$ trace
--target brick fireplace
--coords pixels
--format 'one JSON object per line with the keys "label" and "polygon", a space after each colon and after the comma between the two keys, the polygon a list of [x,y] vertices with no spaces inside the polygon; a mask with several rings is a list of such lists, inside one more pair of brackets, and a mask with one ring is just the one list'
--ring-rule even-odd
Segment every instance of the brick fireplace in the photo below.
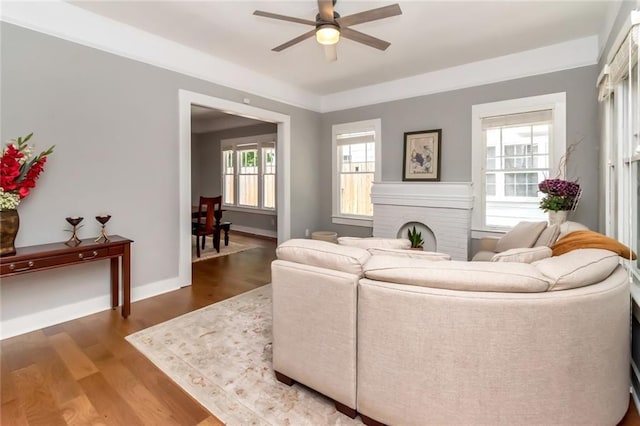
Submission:
{"label": "brick fireplace", "polygon": [[373,236],[390,238],[405,237],[403,232],[407,224],[417,223],[424,225],[434,236],[424,250],[429,250],[443,252],[451,255],[453,260],[467,260],[469,255],[471,232],[471,213],[473,205],[472,183],[436,182],[379,182],[372,185],[372,200],[374,207]]}

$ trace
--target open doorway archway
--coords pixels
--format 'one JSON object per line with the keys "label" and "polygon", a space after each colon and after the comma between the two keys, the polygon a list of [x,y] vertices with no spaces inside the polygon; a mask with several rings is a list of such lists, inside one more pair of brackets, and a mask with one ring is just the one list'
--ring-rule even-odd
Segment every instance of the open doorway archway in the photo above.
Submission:
{"label": "open doorway archway", "polygon": [[191,104],[220,110],[228,114],[239,115],[264,121],[277,123],[277,148],[279,159],[277,167],[276,187],[278,212],[277,221],[277,234],[279,243],[289,239],[291,230],[290,193],[290,142],[291,129],[290,116],[276,112],[244,104],[180,89],[179,94],[179,261],[178,274],[181,285],[191,284],[191,231],[190,227],[191,215]]}

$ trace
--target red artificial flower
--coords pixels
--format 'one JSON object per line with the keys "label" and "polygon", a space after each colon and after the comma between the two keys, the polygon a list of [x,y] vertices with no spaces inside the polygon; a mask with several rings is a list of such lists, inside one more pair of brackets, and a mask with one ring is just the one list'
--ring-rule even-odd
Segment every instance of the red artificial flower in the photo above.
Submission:
{"label": "red artificial flower", "polygon": [[34,159],[26,158],[24,152],[30,150],[27,141],[31,138],[32,133],[24,138],[18,138],[8,143],[2,153],[0,160],[0,188],[6,193],[15,193],[22,199],[29,195],[31,189],[36,187],[36,181],[44,169],[47,158],[47,156],[53,152],[53,146],[47,150],[42,152]]}

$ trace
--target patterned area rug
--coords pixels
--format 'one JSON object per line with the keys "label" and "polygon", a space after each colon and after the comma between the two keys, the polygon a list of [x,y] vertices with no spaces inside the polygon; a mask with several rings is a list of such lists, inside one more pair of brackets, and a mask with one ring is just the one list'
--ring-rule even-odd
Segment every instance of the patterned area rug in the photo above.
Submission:
{"label": "patterned area rug", "polygon": [[192,263],[227,255],[240,252],[258,247],[257,245],[250,245],[237,243],[230,240],[228,246],[225,246],[223,240],[221,240],[220,250],[219,254],[213,247],[213,237],[206,237],[205,248],[203,251],[201,248],[201,255],[198,259],[196,255],[196,237],[192,235]]}
{"label": "patterned area rug", "polygon": [[271,336],[271,284],[259,288],[198,310],[130,335],[126,339],[214,415],[227,425],[337,425],[362,424],[358,417],[353,420],[336,411],[333,402],[313,391],[297,384],[291,387],[282,384],[276,380],[272,369]]}

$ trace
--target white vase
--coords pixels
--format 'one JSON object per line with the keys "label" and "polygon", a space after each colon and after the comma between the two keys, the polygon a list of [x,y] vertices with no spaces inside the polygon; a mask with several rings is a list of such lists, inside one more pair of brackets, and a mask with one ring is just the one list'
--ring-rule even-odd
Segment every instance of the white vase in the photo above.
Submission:
{"label": "white vase", "polygon": [[568,211],[564,210],[559,210],[561,211],[550,211],[548,212],[549,218],[548,220],[550,225],[554,225],[555,224],[560,225],[563,223],[567,221],[567,217]]}

